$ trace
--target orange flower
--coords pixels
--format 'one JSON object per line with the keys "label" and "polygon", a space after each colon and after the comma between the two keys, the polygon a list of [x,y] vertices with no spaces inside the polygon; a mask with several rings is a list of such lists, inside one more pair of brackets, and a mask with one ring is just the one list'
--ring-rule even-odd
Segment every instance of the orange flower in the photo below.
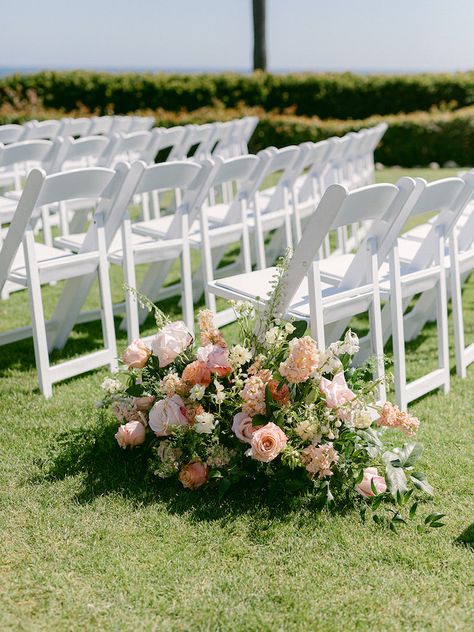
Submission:
{"label": "orange flower", "polygon": [[281,406],[287,406],[290,402],[290,393],[287,385],[283,384],[279,389],[278,386],[280,381],[273,379],[268,383],[268,389],[273,399],[277,404]]}
{"label": "orange flower", "polygon": [[211,372],[209,368],[202,362],[196,360],[185,367],[182,376],[182,380],[188,384],[192,386],[200,384],[206,387],[210,385],[211,379]]}

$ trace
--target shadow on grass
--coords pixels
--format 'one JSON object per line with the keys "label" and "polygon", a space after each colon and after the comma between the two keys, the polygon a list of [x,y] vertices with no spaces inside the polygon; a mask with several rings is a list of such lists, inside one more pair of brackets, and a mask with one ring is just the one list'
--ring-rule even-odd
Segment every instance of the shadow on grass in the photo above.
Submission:
{"label": "shadow on grass", "polygon": [[[130,501],[132,506],[141,506],[156,503],[164,504],[169,512],[188,515],[193,519],[201,521],[225,521],[237,516],[246,514],[254,516],[257,512],[260,519],[284,520],[290,515],[298,517],[300,510],[309,509],[313,520],[317,510],[313,497],[303,493],[283,493],[281,486],[269,487],[259,481],[247,481],[231,488],[225,496],[220,499],[216,488],[209,486],[196,491],[185,490],[179,481],[172,479],[161,479],[152,474],[149,460],[152,456],[151,444],[145,444],[134,450],[123,450],[119,448],[114,437],[118,423],[109,419],[104,415],[102,419],[81,427],[61,433],[50,447],[48,452],[39,462],[39,473],[32,482],[38,484],[63,480],[78,476],[81,480],[81,486],[74,499],[79,504],[91,503],[98,497],[117,494]],[[340,514],[347,513],[352,507],[348,506],[336,510]]]}
{"label": "shadow on grass", "polygon": [[454,542],[459,545],[469,548],[474,553],[474,523],[472,523],[456,538]]}

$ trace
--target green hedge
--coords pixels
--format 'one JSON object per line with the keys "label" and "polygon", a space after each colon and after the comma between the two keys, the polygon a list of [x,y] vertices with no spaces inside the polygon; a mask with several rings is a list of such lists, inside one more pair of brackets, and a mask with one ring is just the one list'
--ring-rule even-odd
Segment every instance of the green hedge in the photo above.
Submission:
{"label": "green hedge", "polygon": [[[375,125],[381,121],[386,121],[389,126],[376,153],[376,160],[388,165],[400,165],[405,167],[422,166],[434,161],[441,163],[452,160],[463,166],[474,166],[474,106],[451,112],[437,111],[378,117],[350,121],[338,120],[321,120],[316,117],[299,117],[292,115],[278,115],[266,113],[260,108],[239,108],[235,109],[213,108],[201,108],[191,112],[174,112],[145,110],[136,113],[155,116],[157,125],[167,127],[192,123],[200,124],[220,120],[227,120],[245,115],[257,115],[260,121],[250,143],[250,150],[254,152],[271,145],[281,147],[311,140],[315,142],[333,136],[340,136],[348,132]],[[19,110],[7,105],[0,108],[0,124],[22,123],[31,118],[43,119],[64,117],[64,112],[30,105]],[[85,110],[71,112],[75,115],[86,115]]]}
{"label": "green hedge", "polygon": [[162,108],[169,111],[193,110],[220,102],[225,108],[235,108],[242,104],[248,107],[262,107],[266,112],[285,113],[323,118],[352,119],[366,118],[373,115],[384,115],[428,110],[433,107],[451,109],[464,107],[474,104],[474,72],[445,74],[392,75],[361,76],[349,73],[319,74],[306,73],[278,75],[263,73],[249,75],[231,74],[202,74],[198,75],[133,73],[115,74],[78,71],[63,72],[48,72],[26,75],[13,75],[0,79],[0,104],[12,103],[34,92],[45,107],[69,111],[82,106],[101,114],[109,112],[124,113],[149,108]]}

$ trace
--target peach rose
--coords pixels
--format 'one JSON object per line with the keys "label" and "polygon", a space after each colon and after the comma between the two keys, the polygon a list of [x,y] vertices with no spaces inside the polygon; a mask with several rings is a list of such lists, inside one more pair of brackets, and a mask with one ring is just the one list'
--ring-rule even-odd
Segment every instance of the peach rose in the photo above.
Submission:
{"label": "peach rose", "polygon": [[203,347],[200,347],[197,352],[197,360],[204,364],[208,367],[207,368],[221,377],[226,376],[231,370],[231,365],[230,365],[228,348],[218,345],[212,344],[208,344]]}
{"label": "peach rose", "polygon": [[152,352],[158,359],[160,368],[165,367],[175,360],[175,358],[188,348],[193,339],[186,327],[185,323],[181,321],[176,321],[165,326],[154,336],[151,342]]}
{"label": "peach rose", "polygon": [[211,379],[211,372],[205,363],[196,360],[185,367],[185,368],[182,374],[182,381],[192,386],[200,384],[206,387],[210,385]]}
{"label": "peach rose", "polygon": [[244,412],[238,412],[234,417],[232,426],[232,430],[238,439],[243,442],[250,443],[253,435],[257,429],[263,426],[252,426],[252,418]]}
{"label": "peach rose", "polygon": [[158,437],[169,435],[169,426],[188,425],[188,419],[186,415],[186,410],[185,405],[180,396],[176,394],[156,402],[150,411],[149,416],[149,426]]}
{"label": "peach rose", "polygon": [[343,372],[339,372],[334,377],[332,381],[322,377],[320,381],[320,388],[325,397],[327,406],[330,408],[337,408],[344,405],[355,398],[355,394],[348,388]]}
{"label": "peach rose", "polygon": [[290,402],[290,392],[288,387],[285,383],[278,389],[279,381],[274,379],[273,379],[268,382],[268,389],[272,398],[277,404],[281,406],[287,406]]}
{"label": "peach rose", "polygon": [[155,400],[155,396],[142,396],[140,397],[132,397],[133,406],[135,410],[143,412],[147,412],[152,406]]}
{"label": "peach rose", "polygon": [[142,340],[136,339],[126,349],[123,356],[123,361],[129,368],[143,368],[146,364],[151,354],[151,351]]}
{"label": "peach rose", "polygon": [[199,461],[195,461],[189,463],[180,470],[179,479],[183,486],[193,490],[198,488],[208,481],[208,468],[206,464]]}
{"label": "peach rose", "polygon": [[363,477],[362,482],[356,485],[356,490],[360,494],[365,497],[373,497],[374,495],[371,485],[371,481],[373,481],[376,490],[378,494],[383,493],[387,490],[387,487],[385,479],[383,476],[378,475],[378,470],[374,467],[369,467],[364,469]]}
{"label": "peach rose", "polygon": [[120,447],[124,449],[127,447],[134,447],[145,442],[145,427],[138,421],[131,421],[123,425],[121,425],[115,435],[115,437]]}
{"label": "peach rose", "polygon": [[255,459],[264,462],[269,462],[275,459],[285,447],[288,439],[282,430],[271,421],[264,426],[258,429],[253,433],[251,441],[250,455]]}

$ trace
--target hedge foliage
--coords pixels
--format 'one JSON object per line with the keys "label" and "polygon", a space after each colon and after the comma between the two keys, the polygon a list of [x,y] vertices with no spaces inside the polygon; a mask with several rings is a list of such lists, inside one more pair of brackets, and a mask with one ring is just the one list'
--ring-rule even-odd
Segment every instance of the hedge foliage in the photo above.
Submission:
{"label": "hedge foliage", "polygon": [[136,73],[113,74],[81,71],[59,72],[47,71],[28,75],[11,75],[0,80],[0,103],[13,103],[17,97],[34,90],[44,107],[70,111],[83,106],[100,114],[111,112],[122,114],[137,110],[161,108],[171,112],[190,111],[220,103],[226,108],[247,107],[261,107],[267,112],[341,119],[362,119],[370,116],[425,111],[433,108],[453,110],[474,104],[474,72],[445,74],[389,75],[364,76],[348,73],[330,73],[320,74],[306,73],[278,75],[266,73],[255,73],[251,75],[231,74],[201,74],[197,75]]}
{"label": "hedge foliage", "polygon": [[[315,142],[333,136],[337,136],[385,121],[389,127],[376,153],[376,160],[388,165],[400,165],[406,167],[426,165],[434,161],[442,163],[452,160],[465,167],[474,166],[474,105],[454,112],[437,111],[369,118],[349,121],[332,119],[324,121],[316,117],[304,117],[267,113],[260,108],[200,108],[191,112],[170,112],[160,109],[155,111],[147,110],[135,112],[144,115],[154,115],[158,126],[167,127],[186,124],[228,120],[246,115],[257,115],[260,121],[250,143],[250,150],[254,152],[271,145],[281,147],[311,140]],[[58,110],[46,109],[32,103],[18,108],[8,105],[0,106],[0,124],[22,123],[31,118],[43,119],[63,117],[65,113]],[[91,113],[83,108],[68,114],[84,116]]]}

